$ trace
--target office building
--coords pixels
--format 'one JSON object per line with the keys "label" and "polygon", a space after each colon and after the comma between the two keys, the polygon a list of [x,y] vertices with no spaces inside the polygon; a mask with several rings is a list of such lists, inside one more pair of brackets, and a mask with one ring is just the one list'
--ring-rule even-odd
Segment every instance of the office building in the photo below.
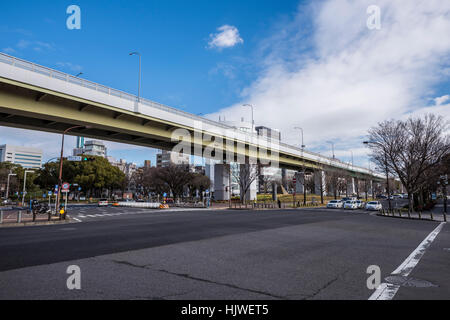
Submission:
{"label": "office building", "polygon": [[15,146],[9,145],[0,145],[0,162],[9,162],[14,164],[18,164],[27,169],[38,169],[42,167],[42,159],[43,153],[41,149],[26,147]]}
{"label": "office building", "polygon": [[73,150],[73,154],[74,156],[83,155],[102,156],[101,157],[107,158],[107,149],[103,142],[101,141],[94,140],[90,141],[86,141],[83,146],[83,144],[79,143],[78,138],[77,140],[77,146],[78,147]]}
{"label": "office building", "polygon": [[166,167],[170,165],[170,164],[181,165],[189,165],[190,161],[190,156],[188,155],[163,150],[162,153],[157,154],[157,167]]}

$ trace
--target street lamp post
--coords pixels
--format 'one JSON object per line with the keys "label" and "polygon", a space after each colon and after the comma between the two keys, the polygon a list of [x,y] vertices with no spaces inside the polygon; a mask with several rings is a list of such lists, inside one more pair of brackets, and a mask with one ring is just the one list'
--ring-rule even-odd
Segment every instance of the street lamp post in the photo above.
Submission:
{"label": "street lamp post", "polygon": [[138,52],[132,52],[128,55],[132,56],[133,55],[137,55],[139,58],[139,67],[138,84],[138,103],[140,103],[140,99],[141,81],[141,54]]}
{"label": "street lamp post", "polygon": [[35,171],[29,170],[25,170],[24,175],[24,183],[23,188],[22,205],[23,208],[24,204],[26,190],[26,179],[27,173],[32,173]]}
{"label": "street lamp post", "polygon": [[[388,199],[389,210],[392,210],[392,207],[390,195],[389,178],[389,172],[387,158],[387,154],[388,153],[384,152],[385,162],[386,182],[386,188]],[[368,145],[372,144],[377,145],[384,149],[382,145],[380,143],[372,141],[364,141],[363,143],[367,145]]]}
{"label": "street lamp post", "polygon": [[62,183],[62,171],[63,167],[64,147],[64,142],[65,136],[69,131],[80,128],[89,128],[86,126],[74,126],[65,130],[62,135],[61,151],[60,156],[59,170],[58,183],[57,197],[55,207],[56,205],[56,211],[57,213],[59,209],[60,199],[60,194]]}
{"label": "street lamp post", "polygon": [[331,144],[332,148],[332,155],[334,161],[335,158],[335,153],[334,146],[334,142],[330,141],[327,141],[327,143]]}
{"label": "street lamp post", "polygon": [[350,150],[351,155],[352,169],[353,171],[354,167],[354,155],[352,150]]}
{"label": "street lamp post", "polygon": [[250,104],[244,104],[243,106],[251,107],[252,113],[252,135],[254,132],[254,105]]}
{"label": "street lamp post", "polygon": [[5,199],[8,200],[9,196],[9,191],[10,177],[13,176],[17,176],[17,174],[14,174],[10,173],[9,175],[8,173],[7,184],[6,195]]}
{"label": "street lamp post", "polygon": [[[303,183],[304,203],[305,207],[306,205],[306,195],[307,197],[306,190],[306,169],[304,164],[303,166]],[[302,154],[302,159],[304,162],[304,147],[305,149],[304,140],[304,132],[303,128],[299,127],[297,127],[293,128],[301,131],[302,142],[301,146]]]}

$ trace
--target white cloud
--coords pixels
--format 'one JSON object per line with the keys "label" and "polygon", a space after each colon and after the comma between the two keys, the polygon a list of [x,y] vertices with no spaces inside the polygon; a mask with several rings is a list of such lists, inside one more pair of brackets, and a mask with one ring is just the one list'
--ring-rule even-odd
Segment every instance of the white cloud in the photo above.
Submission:
{"label": "white cloud", "polygon": [[439,106],[446,102],[450,100],[450,95],[443,95],[445,96],[438,97],[434,99],[436,105]]}
{"label": "white cloud", "polygon": [[2,50],[4,53],[10,54],[14,54],[16,52],[13,48],[9,47],[5,48]]}
{"label": "white cloud", "polygon": [[74,64],[70,62],[58,62],[55,64],[59,67],[63,68],[68,69],[74,72],[81,72],[83,68],[82,67],[82,66]]}
{"label": "white cloud", "polygon": [[[437,0],[419,1],[392,1],[388,0],[374,1],[331,0],[300,7],[298,14],[288,25],[284,25],[274,32],[274,36],[262,42],[266,59],[260,63],[265,68],[257,80],[242,91],[242,101],[210,116],[216,120],[220,114],[237,121],[244,113],[243,103],[255,104],[255,122],[259,124],[281,129],[285,141],[291,143],[298,142],[298,132],[292,129],[296,126],[303,126],[307,147],[329,154],[330,147],[324,141],[331,140],[336,141],[336,150],[359,149],[368,129],[381,121],[391,118],[401,118],[411,113],[435,112],[448,116],[448,111],[442,105],[426,106],[437,85],[449,81],[449,76],[441,71],[449,67],[450,39],[447,34],[450,29],[450,2]],[[374,3],[381,8],[382,30],[369,30],[366,25],[367,17],[366,8]],[[311,30],[309,35],[304,30]]]}
{"label": "white cloud", "polygon": [[208,44],[208,48],[216,48],[220,49],[233,47],[244,42],[240,36],[239,31],[235,26],[224,25],[216,29],[220,32],[214,34],[210,34],[210,40]]}
{"label": "white cloud", "polygon": [[32,48],[34,51],[39,52],[49,51],[54,49],[54,45],[45,42],[39,41],[31,41],[22,39],[21,41],[20,39],[16,45],[17,48],[23,50],[30,48]]}

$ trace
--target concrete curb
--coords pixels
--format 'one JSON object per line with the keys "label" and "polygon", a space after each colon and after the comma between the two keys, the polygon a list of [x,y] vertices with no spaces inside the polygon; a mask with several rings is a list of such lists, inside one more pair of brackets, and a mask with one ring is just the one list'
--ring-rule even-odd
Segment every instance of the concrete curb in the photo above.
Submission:
{"label": "concrete curb", "polygon": [[424,221],[429,222],[444,222],[444,221],[427,218],[422,218],[403,216],[401,217],[399,216],[385,215],[378,213],[376,216],[388,218],[392,218],[408,220]]}
{"label": "concrete curb", "polygon": [[38,226],[55,225],[62,224],[60,225],[72,223],[75,221],[71,221],[69,218],[65,220],[50,221],[32,222],[17,223],[11,224],[0,224],[0,228],[12,228],[27,227]]}

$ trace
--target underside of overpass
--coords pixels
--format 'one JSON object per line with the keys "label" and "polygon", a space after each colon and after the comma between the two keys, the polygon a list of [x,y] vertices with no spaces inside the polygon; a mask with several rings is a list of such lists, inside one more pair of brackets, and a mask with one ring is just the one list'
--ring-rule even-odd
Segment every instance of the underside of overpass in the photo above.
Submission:
{"label": "underside of overpass", "polygon": [[[0,77],[0,125],[4,126],[62,134],[66,129],[76,126],[88,126],[70,131],[69,135],[85,137],[171,151],[179,142],[178,140],[172,141],[172,132],[178,129],[184,129],[194,138],[194,128],[185,126],[165,120],[99,103],[13,80]],[[226,160],[226,152],[232,153],[237,161],[237,155],[245,156],[246,160],[250,157],[264,160],[268,162],[275,161],[279,167],[298,171],[304,168],[310,172],[317,170],[335,170],[334,168],[296,155],[282,152],[272,154],[271,149],[253,145],[239,141],[228,141],[225,136],[220,137],[223,142],[218,143],[214,141],[217,136],[208,132],[200,132],[202,137],[214,137],[190,141],[191,150],[183,150],[193,155],[196,149],[200,150],[203,156],[206,148],[223,151],[223,160]],[[348,171],[354,177],[365,178],[364,174]],[[216,156],[213,151],[212,156]]]}

